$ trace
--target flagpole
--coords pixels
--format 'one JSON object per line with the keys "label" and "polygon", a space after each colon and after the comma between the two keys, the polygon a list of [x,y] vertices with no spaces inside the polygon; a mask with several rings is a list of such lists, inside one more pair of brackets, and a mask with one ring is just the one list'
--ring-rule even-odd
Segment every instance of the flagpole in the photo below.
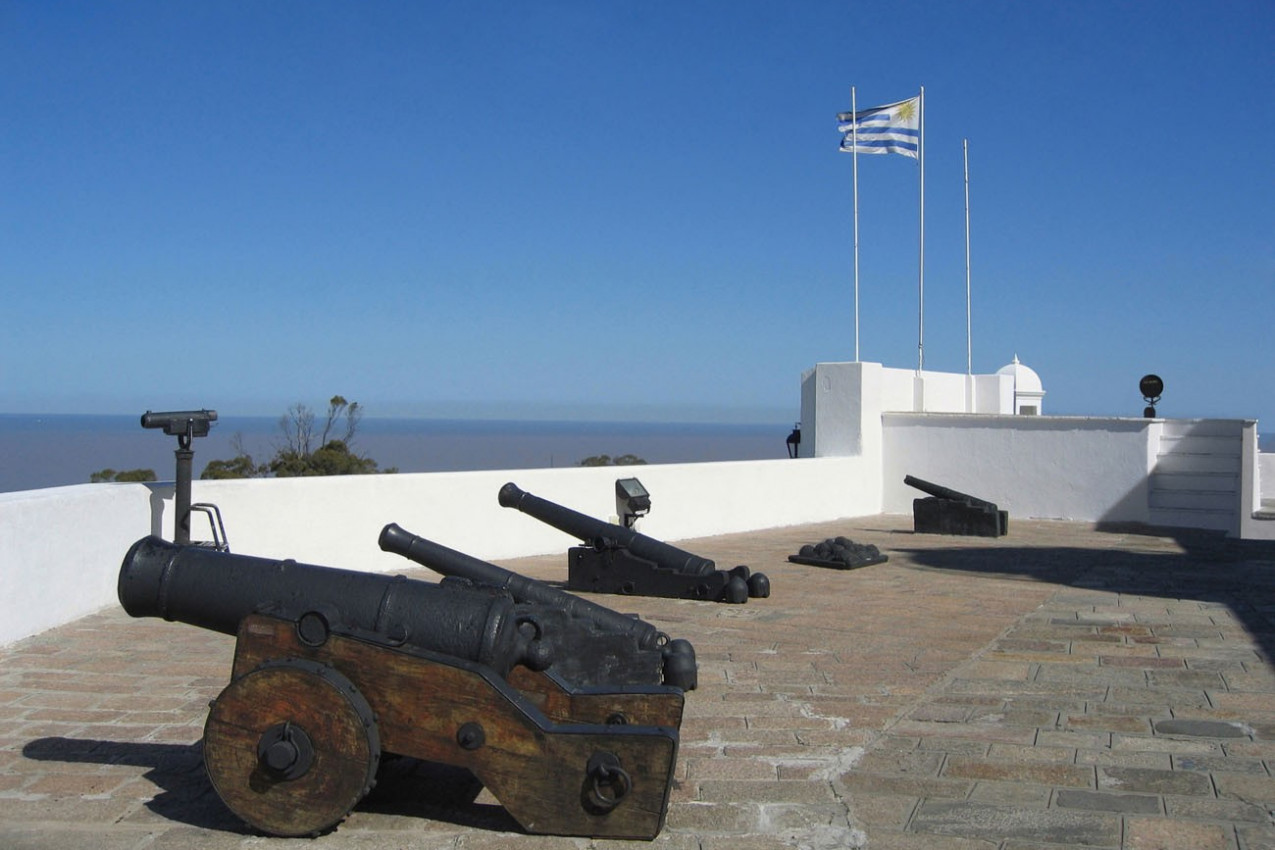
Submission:
{"label": "flagpole", "polygon": [[854,212],[853,217],[853,243],[854,301],[854,318],[855,362],[860,362],[859,307],[859,220],[858,197],[857,136],[857,109],[855,88],[853,85],[851,90],[852,110],[853,201]]}
{"label": "flagpole", "polygon": [[919,244],[919,309],[918,342],[918,371],[924,371],[924,284],[925,250],[924,222],[925,174],[924,159],[925,141],[924,118],[924,86],[921,86],[919,100],[919,135],[918,139],[920,179]]}
{"label": "flagpole", "polygon": [[963,139],[964,168],[965,210],[965,248],[966,270],[967,356],[967,374],[972,374],[972,334],[971,311],[971,282],[970,259],[970,215],[969,190],[968,139]]}

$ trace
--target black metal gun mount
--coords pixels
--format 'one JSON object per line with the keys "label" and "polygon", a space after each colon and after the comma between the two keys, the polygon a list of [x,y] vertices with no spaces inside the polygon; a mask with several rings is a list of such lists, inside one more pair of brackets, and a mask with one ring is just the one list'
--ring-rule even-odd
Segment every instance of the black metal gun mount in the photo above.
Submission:
{"label": "black metal gun mount", "polygon": [[970,536],[995,537],[1008,534],[1008,512],[997,508],[996,504],[908,475],[904,479],[905,484],[929,494],[929,498],[918,498],[913,500],[914,532]]}
{"label": "black metal gun mount", "polygon": [[499,588],[449,579],[438,583],[239,555],[147,537],[130,547],[121,567],[117,595],[132,617],[159,617],[238,636],[230,682],[211,705],[202,740],[205,765],[214,788],[231,811],[259,831],[278,836],[314,835],[335,827],[374,785],[383,752],[461,768],[473,774],[529,833],[653,840],[663,826],[673,775],[685,695],[681,688],[666,684],[620,685],[606,678],[584,687],[557,674],[571,656],[590,655],[598,626],[552,606],[519,601]]}
{"label": "black metal gun mount", "polygon": [[217,411],[202,409],[187,411],[145,412],[141,417],[141,427],[148,429],[162,429],[166,435],[177,437],[174,518],[174,542],[181,544],[190,544],[190,516],[192,508],[208,513],[211,521],[215,513],[214,535],[215,547],[224,549],[224,527],[220,528],[221,534],[219,538],[220,514],[216,506],[203,503],[191,506],[192,465],[194,454],[192,443],[194,437],[207,437],[212,423],[218,419]]}
{"label": "black metal gun mount", "polygon": [[763,573],[751,573],[748,566],[739,565],[728,571],[717,570],[714,562],[627,528],[601,521],[526,492],[511,482],[501,488],[497,497],[501,506],[515,508],[586,543],[568,550],[568,588],[577,591],[743,603],[750,599],[770,596],[770,581]]}

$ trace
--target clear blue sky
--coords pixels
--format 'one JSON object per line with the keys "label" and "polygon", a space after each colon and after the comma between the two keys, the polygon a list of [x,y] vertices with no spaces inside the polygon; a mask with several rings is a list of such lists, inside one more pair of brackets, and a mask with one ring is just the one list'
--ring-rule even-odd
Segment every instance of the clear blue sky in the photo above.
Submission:
{"label": "clear blue sky", "polygon": [[[852,84],[865,108],[926,92],[926,368],[966,370],[962,139],[970,141],[975,372],[993,372],[1016,354],[1043,377],[1047,413],[1140,415],[1139,376],[1155,371],[1165,379],[1164,415],[1258,417],[1270,432],[1275,415],[1275,3],[1261,2],[424,2],[0,2],[0,412],[139,412],[147,408],[211,406],[226,414],[277,414],[298,400],[319,408],[334,392],[362,402],[369,413],[782,421],[798,417],[800,372],[818,362],[853,359],[851,156],[839,153],[835,114],[848,108]],[[860,157],[861,358],[897,368],[917,365],[917,164],[901,156]]]}

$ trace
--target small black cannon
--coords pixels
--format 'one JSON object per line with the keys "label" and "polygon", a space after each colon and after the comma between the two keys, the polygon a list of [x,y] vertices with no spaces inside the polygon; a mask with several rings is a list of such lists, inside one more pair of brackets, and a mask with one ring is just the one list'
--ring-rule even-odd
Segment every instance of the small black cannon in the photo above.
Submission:
{"label": "small black cannon", "polygon": [[[230,683],[211,705],[202,741],[206,768],[215,789],[232,812],[262,832],[282,836],[316,835],[337,825],[374,785],[383,752],[466,769],[491,791],[515,820],[530,833],[652,839],[662,828],[671,786],[684,700],[682,687],[598,681],[585,688],[557,674],[570,655],[587,655],[600,629],[597,622],[574,617],[561,608],[519,600],[498,587],[455,580],[431,582],[232,554],[148,537],[132,545],[121,566],[118,589],[121,605],[134,617],[159,617],[238,636]],[[612,640],[607,649],[616,653],[624,641]]]}
{"label": "small black cannon", "polygon": [[559,658],[555,669],[560,676],[581,684],[597,684],[604,681],[630,683],[663,683],[692,691],[697,685],[697,664],[692,646],[687,640],[671,640],[668,635],[641,619],[626,615],[408,532],[392,522],[383,528],[378,540],[381,550],[397,554],[450,578],[498,588],[508,593],[515,602],[561,610],[577,622],[583,623],[587,634],[578,651]]}
{"label": "small black cannon", "polygon": [[998,509],[996,504],[908,475],[904,479],[905,484],[929,494],[929,498],[918,498],[913,501],[915,532],[971,536],[995,537],[1007,534],[1008,526],[1008,512]]}
{"label": "small black cannon", "polygon": [[579,591],[745,603],[749,597],[764,598],[770,595],[770,580],[762,573],[751,573],[747,566],[740,565],[728,571],[718,570],[714,562],[622,526],[604,522],[528,493],[510,481],[499,490],[498,498],[500,506],[515,508],[588,544],[568,549],[568,589]]}

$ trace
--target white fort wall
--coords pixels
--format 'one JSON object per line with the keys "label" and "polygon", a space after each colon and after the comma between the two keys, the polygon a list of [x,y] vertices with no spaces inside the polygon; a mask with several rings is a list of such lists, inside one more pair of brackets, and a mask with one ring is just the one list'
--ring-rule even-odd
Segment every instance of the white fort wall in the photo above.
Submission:
{"label": "white fort wall", "polygon": [[1148,474],[1160,426],[1158,420],[1020,416],[976,416],[953,414],[885,414],[884,488],[883,513],[911,513],[913,499],[927,495],[902,482],[907,474],[996,503],[1012,517],[1026,518],[1149,523]]}
{"label": "white fort wall", "polygon": [[[192,502],[213,502],[221,510],[232,552],[368,571],[393,572],[413,566],[399,556],[382,552],[376,544],[381,528],[390,521],[441,544],[485,560],[562,552],[564,580],[567,548],[577,541],[529,516],[497,504],[498,489],[510,480],[529,492],[603,520],[615,514],[614,481],[636,475],[652,494],[652,510],[640,523],[641,532],[668,541],[878,513],[879,503],[862,481],[879,480],[878,467],[869,467],[862,458],[839,458],[611,467],[192,482]],[[133,542],[151,533],[173,539],[173,486],[169,484],[93,484],[0,494],[0,646],[118,603],[115,588],[122,557]],[[191,521],[193,540],[211,539],[205,516],[196,512]]]}
{"label": "white fort wall", "polygon": [[[638,477],[651,494],[652,511],[639,522],[641,532],[662,540],[674,540],[876,513],[879,506],[855,490],[851,484],[867,474],[857,458],[832,458],[808,462],[785,460],[502,471],[488,471],[237,481],[195,482],[193,500],[219,504],[233,551],[386,572],[403,566],[402,557],[381,552],[375,543],[382,527],[390,521],[436,542],[486,560],[559,552],[575,542],[571,537],[515,509],[499,507],[496,493],[509,480],[530,493],[605,521],[615,514],[614,482],[619,477]],[[171,529],[172,501],[165,502],[164,535]],[[192,536],[199,537],[199,517],[194,518]]]}
{"label": "white fort wall", "polygon": [[[380,529],[390,521],[443,545],[485,560],[563,552],[576,541],[531,517],[498,506],[496,494],[505,481],[591,516],[607,519],[614,513],[614,479],[636,475],[651,492],[653,506],[640,531],[667,541],[884,513],[911,514],[911,499],[923,494],[901,483],[908,474],[995,502],[1017,519],[1043,518],[1215,528],[1247,538],[1275,538],[1275,522],[1252,516],[1275,487],[1275,468],[1257,453],[1255,422],[1236,420],[1111,419],[1014,415],[1014,379],[1006,374],[972,376],[890,369],[867,363],[819,364],[801,376],[802,440],[798,460],[193,482],[193,502],[215,502],[223,513],[232,552],[371,571],[400,571],[407,562],[376,547]],[[117,603],[115,585],[122,556],[133,542],[150,533],[172,538],[173,489],[171,483],[82,485],[0,495],[0,646]],[[1233,492],[1210,492],[1199,522],[1177,504],[1205,482],[1234,477]],[[192,538],[210,539],[205,517],[192,516]]]}
{"label": "white fort wall", "polygon": [[101,608],[114,600],[119,563],[130,544],[150,532],[151,492],[142,484],[88,484],[31,491],[0,494],[0,645],[61,624]]}
{"label": "white fort wall", "polygon": [[993,502],[1020,518],[1143,523],[1161,526],[1207,529],[1251,539],[1275,539],[1275,521],[1258,517],[1264,486],[1254,421],[1070,417],[1015,415],[1017,406],[1040,410],[1040,386],[1016,387],[1016,374],[1029,371],[1016,362],[995,375],[961,375],[893,369],[870,363],[821,363],[802,374],[802,440],[801,457],[858,456],[880,462],[880,480],[868,482],[885,513],[910,513],[912,500],[925,494],[902,483],[910,475]]}
{"label": "white fort wall", "polygon": [[1257,487],[1259,500],[1268,502],[1275,501],[1275,453],[1259,453],[1258,482]]}

